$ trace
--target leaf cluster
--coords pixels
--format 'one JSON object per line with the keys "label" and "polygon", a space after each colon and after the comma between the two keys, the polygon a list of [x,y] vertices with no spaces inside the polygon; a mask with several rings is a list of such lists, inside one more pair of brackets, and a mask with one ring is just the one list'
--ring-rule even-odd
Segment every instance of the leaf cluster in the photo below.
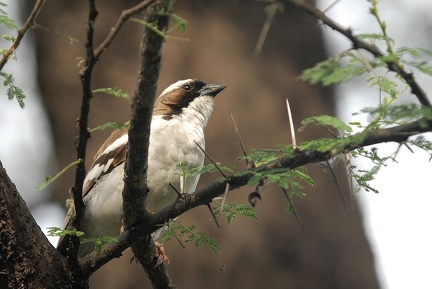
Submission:
{"label": "leaf cluster", "polygon": [[171,220],[166,226],[166,227],[159,239],[162,243],[171,239],[174,238],[184,241],[185,243],[189,243],[194,244],[195,247],[199,248],[205,245],[210,249],[213,253],[218,254],[220,253],[220,247],[217,241],[211,237],[210,237],[208,233],[201,231],[197,231],[195,226],[191,225],[187,226],[176,220]]}
{"label": "leaf cluster", "polygon": [[4,78],[3,82],[3,86],[7,87],[6,93],[9,100],[16,99],[20,107],[23,108],[25,107],[25,103],[24,101],[26,97],[22,89],[14,85],[14,79],[12,74],[6,73],[4,71],[0,71],[0,76]]}
{"label": "leaf cluster", "polygon": [[93,93],[103,93],[120,98],[130,99],[130,95],[119,88],[101,88],[93,90]]}
{"label": "leaf cluster", "polygon": [[[6,94],[9,100],[16,99],[20,107],[23,108],[25,107],[24,99],[26,97],[22,89],[18,87],[14,83],[14,78],[12,74],[7,73],[3,71],[0,71],[0,75],[3,79],[3,86],[6,87]],[[17,31],[19,27],[15,23],[14,19],[10,18],[7,13],[4,9],[0,8],[0,24],[10,30]],[[7,35],[2,35],[2,39],[6,39],[9,43],[15,41],[15,36]],[[4,55],[6,55],[8,48],[0,48],[0,52],[4,57],[8,57]],[[4,2],[0,2],[0,7],[6,7],[6,4]]]}
{"label": "leaf cluster", "polygon": [[[219,162],[209,164],[198,167],[194,167],[190,166],[187,162],[180,162],[177,166],[182,172],[181,176],[186,177],[191,177],[199,175],[206,173],[211,173],[219,171],[222,171],[230,173],[234,173],[235,166],[231,165],[223,165]],[[221,182],[225,180],[226,179],[222,177],[217,180]]]}
{"label": "leaf cluster", "polygon": [[[0,25],[2,25],[6,27],[7,29],[12,30],[17,30],[18,28],[18,27],[15,23],[14,19],[10,18],[7,13],[3,8],[0,8]],[[0,2],[0,7],[5,7],[7,6],[4,2]],[[4,35],[3,38],[5,38]]]}
{"label": "leaf cluster", "polygon": [[76,229],[70,230],[66,229],[62,229],[58,227],[49,227],[48,230],[47,235],[53,237],[62,237],[67,236],[67,235],[80,237],[84,235],[84,232],[75,230]]}
{"label": "leaf cluster", "polygon": [[348,51],[332,57],[329,57],[327,60],[317,63],[314,67],[304,70],[302,75],[300,76],[301,80],[308,82],[312,84],[316,84],[320,83],[324,86],[327,86],[340,83],[349,81],[353,78],[364,74],[367,70],[361,59],[355,53]]}
{"label": "leaf cluster", "polygon": [[231,223],[235,217],[240,216],[246,217],[256,221],[260,220],[255,209],[249,205],[243,204],[224,204],[222,209],[222,204],[218,202],[214,202],[216,205],[212,209],[216,212],[216,216],[221,215],[225,215],[225,220],[227,224]]}

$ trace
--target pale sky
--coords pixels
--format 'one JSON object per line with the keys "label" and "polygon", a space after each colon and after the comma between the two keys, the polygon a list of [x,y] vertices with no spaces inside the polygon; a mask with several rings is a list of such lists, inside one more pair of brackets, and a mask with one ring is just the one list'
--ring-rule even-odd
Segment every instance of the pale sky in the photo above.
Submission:
{"label": "pale sky", "polygon": [[[417,149],[414,154],[405,148],[398,153],[397,163],[391,163],[380,171],[377,178],[372,184],[381,193],[366,192],[362,191],[356,194],[356,198],[360,201],[365,220],[366,231],[375,255],[378,276],[383,289],[404,289],[408,288],[425,289],[432,289],[432,279],[430,274],[432,255],[432,235],[430,231],[432,193],[432,164],[429,160],[429,154]],[[432,50],[432,44],[429,37],[431,23],[422,23],[431,19],[427,15],[432,9],[432,1],[412,0],[382,0],[379,4],[381,15],[388,25],[388,33],[395,41],[397,46],[421,47]],[[361,115],[354,116],[350,115],[363,107],[376,105],[378,94],[374,88],[370,88],[363,80],[341,85],[337,89],[339,116],[346,122],[358,121],[365,122],[365,116]],[[378,27],[373,17],[367,14],[369,3],[365,0],[341,0],[329,10],[327,14],[343,25],[352,27],[355,33],[376,33]],[[330,29],[324,29],[330,55],[349,48],[348,42]],[[385,144],[378,147],[384,156],[390,154],[397,150],[397,144]],[[417,77],[420,83],[427,92],[431,90],[430,77]],[[318,6],[322,9],[328,6],[334,1],[319,0]],[[414,97],[408,93],[403,100],[417,103]],[[427,137],[431,139],[430,132]]]}

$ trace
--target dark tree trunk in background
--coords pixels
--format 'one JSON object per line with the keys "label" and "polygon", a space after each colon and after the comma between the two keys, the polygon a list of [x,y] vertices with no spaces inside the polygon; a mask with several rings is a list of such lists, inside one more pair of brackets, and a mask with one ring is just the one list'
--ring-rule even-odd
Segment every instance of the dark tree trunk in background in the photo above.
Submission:
{"label": "dark tree trunk in background", "polygon": [[[285,100],[289,97],[297,126],[302,119],[309,116],[334,113],[331,91],[307,85],[296,79],[302,70],[326,58],[319,24],[307,14],[287,7],[285,13],[277,16],[261,54],[256,61],[251,57],[265,17],[263,3],[244,1],[176,1],[174,12],[188,20],[187,32],[180,35],[191,40],[186,42],[168,39],[165,45],[159,91],[177,79],[198,78],[208,82],[225,83],[228,87],[216,100],[216,108],[206,132],[207,150],[217,161],[243,168],[244,164],[235,160],[242,154],[228,112],[234,115],[247,148],[269,148],[276,144],[288,144],[290,140]],[[185,251],[174,240],[164,245],[171,260],[168,268],[178,288],[298,288],[333,289],[378,288],[373,257],[363,229],[361,215],[355,204],[349,219],[331,174],[311,165],[308,170],[318,183],[316,187],[307,189],[306,199],[293,198],[305,231],[299,229],[294,215],[284,213],[284,197],[279,188],[271,187],[264,191],[262,201],[258,203],[260,222],[237,218],[230,226],[223,224],[221,229],[216,229],[206,208],[194,210],[181,217],[184,224],[196,224],[200,230],[205,230],[218,239],[223,251],[219,259],[205,248],[196,249],[189,245]],[[81,89],[78,77],[78,57],[84,57],[85,20],[87,13],[86,1],[47,1],[37,23],[62,34],[77,38],[79,42],[71,44],[68,38],[36,29],[39,69],[38,73],[43,97],[52,125],[59,165],[63,167],[75,159],[74,141]],[[119,87],[131,93],[134,88],[137,75],[139,41],[143,28],[129,21],[95,70],[94,87]],[[140,266],[130,262],[130,253],[125,257],[115,260],[95,274],[92,279],[93,288],[143,288],[146,277]],[[129,101],[97,94],[92,102],[90,122],[93,127],[108,121],[126,121],[129,117]],[[97,1],[99,15],[96,24],[97,43],[107,34],[122,10],[138,1]],[[57,199],[63,203],[73,182],[72,170],[56,184]],[[95,132],[89,144],[88,163],[109,132]],[[230,193],[229,202],[247,202],[247,195],[253,187]],[[309,130],[298,134],[300,141],[315,138],[326,132]],[[202,176],[199,186],[215,180],[219,175]],[[219,272],[216,268],[218,260],[226,265],[226,272]],[[344,191],[349,197],[348,186]]]}

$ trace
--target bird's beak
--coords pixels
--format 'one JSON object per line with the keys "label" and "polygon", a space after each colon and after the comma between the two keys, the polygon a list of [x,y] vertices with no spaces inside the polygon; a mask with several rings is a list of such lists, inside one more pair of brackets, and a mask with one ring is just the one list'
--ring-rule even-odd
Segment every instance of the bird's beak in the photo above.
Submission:
{"label": "bird's beak", "polygon": [[214,97],[220,92],[227,87],[225,86],[227,85],[217,84],[208,84],[204,86],[203,86],[200,91],[200,95],[205,96],[203,95],[208,95]]}

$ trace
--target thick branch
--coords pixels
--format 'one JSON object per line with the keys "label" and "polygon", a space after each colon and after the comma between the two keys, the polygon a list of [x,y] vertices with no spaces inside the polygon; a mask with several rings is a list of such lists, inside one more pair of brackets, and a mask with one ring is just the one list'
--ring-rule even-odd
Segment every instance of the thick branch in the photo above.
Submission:
{"label": "thick branch", "polygon": [[26,33],[34,24],[35,19],[43,5],[44,1],[45,0],[38,0],[32,10],[27,20],[23,26],[18,31],[18,32],[17,36],[11,46],[8,50],[7,52],[3,53],[2,57],[0,61],[0,70],[2,70],[4,66],[10,58],[15,52],[20,44]]}
{"label": "thick branch", "polygon": [[[141,61],[136,90],[131,101],[131,117],[129,133],[128,152],[125,171],[125,187],[123,193],[123,208],[125,213],[124,224],[127,229],[146,218],[144,210],[146,202],[146,198],[148,190],[146,173],[148,164],[148,151],[150,132],[150,126],[160,68],[161,56],[161,49],[164,39],[152,31],[151,29],[145,28],[141,45],[140,54]],[[167,16],[157,16],[155,13],[164,1],[159,0],[154,3],[146,14],[149,23],[159,19],[157,29],[163,30],[166,29],[168,23]]]}
{"label": "thick branch", "polygon": [[[329,17],[323,12],[307,2],[298,0],[286,0],[287,3],[296,7],[303,9],[328,26],[348,38],[352,43],[354,48],[359,49],[363,49],[371,53],[376,57],[381,57],[385,54],[375,45],[362,40],[353,35],[352,30],[344,27]],[[390,60],[386,61],[388,69],[396,73],[402,77],[410,87],[412,92],[417,98],[422,105],[432,107],[432,105],[426,93],[414,78],[413,73],[406,72],[402,66],[395,62]]]}
{"label": "thick branch", "polygon": [[[148,8],[145,19],[146,23],[156,23],[156,27],[152,29],[146,26],[141,44],[140,55],[141,62],[136,89],[131,102],[131,119],[129,133],[128,153],[125,171],[125,186],[123,192],[124,225],[126,229],[134,226],[139,223],[147,223],[150,214],[145,210],[147,194],[149,190],[147,184],[148,151],[150,132],[150,126],[161,62],[161,51],[164,40],[155,30],[166,31],[168,27],[169,19],[170,6],[172,1],[157,0]],[[154,288],[174,288],[163,263],[156,267],[156,249],[152,239],[148,236],[142,239],[131,247],[134,254],[146,271],[152,283]]]}
{"label": "thick branch", "polygon": [[[230,191],[245,186],[253,175],[253,172],[245,175],[239,176],[234,175],[229,177],[225,182],[215,182],[198,191],[191,195],[186,195],[182,198],[176,201],[174,204],[155,214],[145,223],[132,228],[120,236],[119,241],[97,256],[89,256],[82,260],[83,270],[89,270],[94,271],[111,259],[108,256],[117,256],[124,250],[128,248],[129,244],[138,239],[150,234],[159,228],[164,223],[179,216],[185,212],[195,207],[208,204],[215,198],[225,193],[226,182],[230,183]],[[309,164],[316,163],[328,160],[337,155],[346,151],[354,150],[361,147],[388,142],[404,142],[411,136],[426,132],[432,132],[432,121],[423,119],[411,123],[390,128],[371,130],[366,132],[362,132],[362,141],[355,143],[351,143],[336,150],[330,150],[325,152],[308,150],[308,151],[299,150],[294,157],[282,157],[266,167],[264,170],[268,170],[276,168],[289,168],[293,169],[299,167]]]}
{"label": "thick branch", "polygon": [[70,269],[65,259],[49,242],[34,219],[24,201],[7,175],[0,161],[0,259],[0,288],[45,288],[49,289],[66,288],[88,288],[87,284],[79,282],[77,277]]}

